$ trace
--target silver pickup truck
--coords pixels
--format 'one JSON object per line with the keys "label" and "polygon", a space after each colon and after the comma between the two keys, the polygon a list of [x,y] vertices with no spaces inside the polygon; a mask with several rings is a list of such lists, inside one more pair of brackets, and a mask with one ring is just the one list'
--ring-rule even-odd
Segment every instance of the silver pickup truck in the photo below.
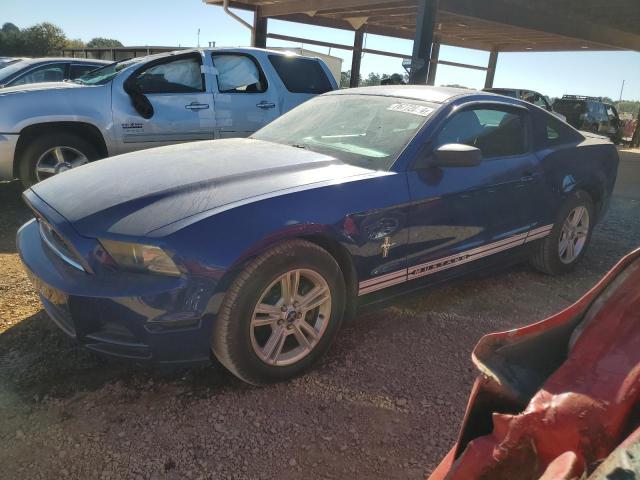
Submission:
{"label": "silver pickup truck", "polygon": [[0,180],[20,178],[25,187],[63,171],[97,159],[145,148],[187,141],[248,136],[283,113],[314,96],[337,88],[336,82],[327,66],[319,59],[266,50],[248,48],[187,49],[170,53],[130,59],[98,69],[70,82],[46,83],[7,88],[0,91]]}

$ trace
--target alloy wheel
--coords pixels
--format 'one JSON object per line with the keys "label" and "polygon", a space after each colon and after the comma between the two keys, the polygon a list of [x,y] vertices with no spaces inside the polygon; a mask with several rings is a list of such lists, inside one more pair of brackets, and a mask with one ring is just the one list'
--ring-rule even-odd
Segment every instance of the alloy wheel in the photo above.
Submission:
{"label": "alloy wheel", "polygon": [[59,173],[85,164],[89,162],[88,158],[81,152],[73,147],[63,146],[57,146],[47,150],[37,159],[35,172],[37,180],[41,181]]}
{"label": "alloy wheel", "polygon": [[263,291],[254,309],[251,321],[251,343],[254,351],[259,358],[268,365],[281,366],[294,364],[306,356],[317,346],[328,326],[331,313],[331,293],[327,281],[317,272],[307,269],[291,270],[280,276]]}
{"label": "alloy wheel", "polygon": [[578,258],[585,246],[589,232],[589,223],[590,221],[588,209],[583,206],[578,206],[571,211],[564,222],[559,238],[558,251],[561,262],[565,264],[569,264],[573,262]]}

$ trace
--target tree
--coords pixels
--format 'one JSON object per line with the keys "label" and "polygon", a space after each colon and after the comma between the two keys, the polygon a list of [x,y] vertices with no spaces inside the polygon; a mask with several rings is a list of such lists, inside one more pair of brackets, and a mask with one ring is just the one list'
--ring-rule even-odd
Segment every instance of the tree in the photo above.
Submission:
{"label": "tree", "polygon": [[22,31],[26,51],[24,53],[35,56],[45,56],[49,55],[60,54],[61,50],[65,48],[67,40],[65,35],[61,28],[48,22],[45,22],[28,28]]}
{"label": "tree", "polygon": [[104,38],[100,37],[97,37],[90,40],[86,45],[87,48],[116,48],[125,46],[121,42],[115,39]]}
{"label": "tree", "polygon": [[346,71],[342,71],[341,74],[340,84],[340,88],[349,88],[350,86],[351,72],[350,70]]}
{"label": "tree", "polygon": [[85,48],[85,43],[80,39],[67,39],[66,43],[65,48],[70,49],[81,49]]}
{"label": "tree", "polygon": [[15,25],[11,23],[5,23],[0,30],[0,55],[5,56],[16,56],[21,54],[24,47],[24,41],[21,30]]}
{"label": "tree", "polygon": [[360,86],[371,86],[380,85],[381,79],[381,75],[374,72],[370,72],[368,76],[365,80],[361,81]]}

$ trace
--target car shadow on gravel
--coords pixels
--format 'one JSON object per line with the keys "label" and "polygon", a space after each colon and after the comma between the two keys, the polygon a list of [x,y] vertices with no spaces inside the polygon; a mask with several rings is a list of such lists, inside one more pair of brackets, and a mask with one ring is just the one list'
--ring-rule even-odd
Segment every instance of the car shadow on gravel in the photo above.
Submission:
{"label": "car shadow on gravel", "polygon": [[137,386],[152,383],[181,383],[194,396],[206,395],[209,390],[243,384],[216,362],[209,366],[185,368],[136,363],[129,361],[103,358],[78,346],[73,340],[65,336],[42,310],[8,329],[0,335],[0,388],[8,389],[28,403],[46,398],[64,398],[83,392],[98,390],[107,384],[118,382],[135,390]]}

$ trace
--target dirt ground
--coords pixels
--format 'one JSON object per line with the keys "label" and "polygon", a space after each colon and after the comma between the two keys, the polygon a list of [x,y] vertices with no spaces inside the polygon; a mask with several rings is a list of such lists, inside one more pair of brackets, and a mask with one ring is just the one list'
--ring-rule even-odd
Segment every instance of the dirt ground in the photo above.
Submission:
{"label": "dirt ground", "polygon": [[22,270],[14,243],[16,229],[31,216],[20,202],[18,185],[0,183],[0,479],[39,478],[275,479],[424,479],[453,443],[475,373],[468,356],[476,341],[485,333],[519,326],[539,320],[576,300],[625,253],[640,245],[640,151],[623,151],[619,180],[609,214],[597,228],[588,254],[575,273],[561,278],[549,278],[521,265],[483,278],[460,281],[452,285],[407,296],[388,307],[361,316],[343,330],[332,350],[313,371],[293,382],[262,388],[247,387],[218,365],[190,370],[160,370],[100,359],[75,347],[46,317]]}

